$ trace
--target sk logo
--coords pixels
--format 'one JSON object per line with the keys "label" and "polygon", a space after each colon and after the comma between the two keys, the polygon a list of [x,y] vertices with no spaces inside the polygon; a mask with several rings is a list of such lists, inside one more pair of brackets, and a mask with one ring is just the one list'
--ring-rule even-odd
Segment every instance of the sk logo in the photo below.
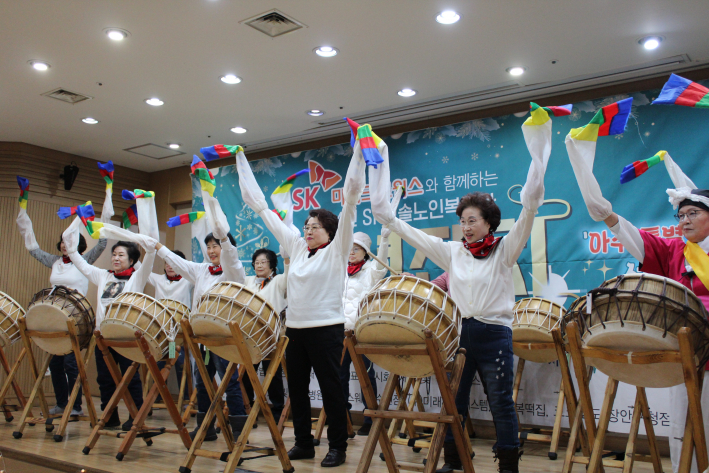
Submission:
{"label": "sk logo", "polygon": [[319,163],[312,160],[308,162],[309,170],[310,184],[320,183],[324,191],[327,191],[341,181],[342,177],[337,173],[333,171],[324,169]]}

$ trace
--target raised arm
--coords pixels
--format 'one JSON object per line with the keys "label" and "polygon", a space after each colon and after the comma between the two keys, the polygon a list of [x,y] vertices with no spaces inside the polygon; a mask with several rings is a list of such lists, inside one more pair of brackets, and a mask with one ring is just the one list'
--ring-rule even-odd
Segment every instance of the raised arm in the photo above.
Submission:
{"label": "raised arm", "polygon": [[354,242],[354,226],[356,215],[356,207],[362,193],[366,184],[366,177],[365,170],[367,166],[362,156],[359,139],[355,146],[345,179],[343,190],[344,201],[343,208],[338,224],[338,229],[332,242],[333,245],[340,253],[346,259]]}
{"label": "raised arm", "polygon": [[151,248],[147,248],[140,268],[136,270],[132,277],[135,278],[135,288],[136,292],[140,292],[144,290],[145,285],[147,282],[151,274],[156,254],[155,250]]}
{"label": "raised arm", "polygon": [[61,258],[60,256],[48,253],[44,251],[39,248],[36,248],[29,251],[32,256],[41,263],[47,267],[51,268],[56,261]]}
{"label": "raised arm", "polygon": [[221,250],[220,262],[225,275],[226,280],[236,282],[242,284],[245,282],[245,271],[242,263],[239,258],[238,252],[238,248],[232,245],[228,237],[225,238],[220,240]]}
{"label": "raised arm", "polygon": [[157,251],[157,255],[169,263],[176,273],[180,275],[195,285],[198,277],[201,264],[189,261],[175,254],[166,247],[159,243],[157,243],[155,247]]}
{"label": "raised arm", "polygon": [[74,265],[89,281],[96,285],[100,284],[101,275],[105,274],[105,270],[95,267],[86,262],[82,256],[78,253],[79,233],[79,229],[81,225],[81,221],[78,216],[64,232],[62,237],[67,249],[68,255]]}
{"label": "raised arm", "polygon": [[420,251],[435,264],[445,271],[450,271],[451,255],[450,243],[442,240],[441,238],[429,235],[422,231],[411,226],[407,223],[395,217],[389,228],[396,233],[409,244]]}
{"label": "raised arm", "polygon": [[[386,262],[388,258],[389,243],[388,238],[391,232],[389,228],[382,227],[381,235],[381,239],[378,250],[377,257],[382,261]],[[374,285],[386,275],[388,269],[378,262],[375,262],[375,268],[371,272],[371,284]]]}
{"label": "raised arm", "polygon": [[101,255],[105,249],[107,245],[107,239],[103,238],[100,238],[95,246],[84,255],[83,256],[86,261],[90,264],[93,264]]}

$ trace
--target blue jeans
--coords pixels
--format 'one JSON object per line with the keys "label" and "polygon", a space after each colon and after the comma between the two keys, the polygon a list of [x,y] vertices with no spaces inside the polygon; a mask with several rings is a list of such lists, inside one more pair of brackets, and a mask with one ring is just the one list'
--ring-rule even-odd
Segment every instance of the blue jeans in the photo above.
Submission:
{"label": "blue jeans", "polygon": [[[348,411],[351,409],[352,405],[349,401],[350,391],[349,392],[350,367],[352,360],[349,351],[346,351],[344,359],[341,367],[340,376]],[[373,387],[375,397],[378,394],[377,389],[376,376],[373,363],[366,357],[362,356],[363,361],[370,381]],[[372,424],[372,419],[366,415],[364,418],[364,425],[368,424]],[[369,409],[363,394],[362,399],[365,409]],[[373,406],[373,410],[377,408],[377,406]]]}
{"label": "blue jeans", "polygon": [[[467,419],[470,402],[470,394],[475,374],[478,373],[487,397],[497,435],[496,448],[504,450],[519,447],[518,434],[518,423],[512,393],[514,380],[513,365],[512,332],[509,327],[484,323],[472,318],[465,318],[462,323],[460,347],[466,349],[466,357],[460,384],[455,400],[458,413],[463,416],[463,423]],[[451,429],[448,427],[445,442],[454,442]]]}
{"label": "blue jeans", "polygon": [[[241,415],[246,415],[242,396],[240,383],[238,379],[239,373],[236,369],[226,389],[227,403],[230,416]],[[197,396],[198,411],[204,413],[209,409],[211,402],[203,381],[199,371],[195,369]],[[223,380],[229,362],[210,351],[210,358],[206,367],[211,381],[217,371]],[[198,356],[205,356],[202,353]]]}
{"label": "blue jeans", "polygon": [[[51,380],[54,388],[57,406],[64,408],[67,406],[70,392],[73,388],[76,381],[79,376],[79,372],[77,362],[73,352],[62,356],[54,355],[49,364],[51,375]],[[79,391],[73,406],[74,409],[81,410],[82,400],[82,390],[79,386]]]}

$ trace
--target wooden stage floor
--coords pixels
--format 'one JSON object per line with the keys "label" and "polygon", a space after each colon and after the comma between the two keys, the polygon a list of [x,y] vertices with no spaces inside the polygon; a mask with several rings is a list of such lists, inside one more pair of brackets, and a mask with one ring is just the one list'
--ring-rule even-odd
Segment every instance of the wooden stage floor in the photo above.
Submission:
{"label": "wooden stage floor", "polygon": [[[176,473],[187,452],[176,435],[166,434],[154,438],[154,444],[148,448],[142,440],[137,439],[130,451],[121,462],[114,459],[121,440],[103,436],[89,455],[83,455],[82,450],[90,432],[89,424],[85,422],[70,423],[63,441],[55,442],[51,433],[46,433],[43,425],[27,426],[22,439],[14,439],[12,435],[17,423],[18,413],[12,423],[0,422],[0,451],[7,458],[37,464],[54,471],[78,472],[83,468],[86,472],[137,473]],[[316,448],[316,458],[312,460],[303,460],[292,462],[296,472],[305,473],[355,473],[366,437],[357,436],[349,441],[346,464],[334,469],[322,469],[319,464],[327,452],[327,442]],[[559,459],[552,461],[547,458],[547,450],[543,445],[527,442],[524,447],[525,452],[520,463],[520,470],[527,473],[558,472],[562,469],[564,450],[559,450]],[[473,439],[473,448],[475,452],[474,465],[477,473],[492,473],[498,471],[497,464],[493,462],[492,441]],[[242,465],[243,469],[262,472],[282,473],[280,463],[275,456],[246,461]],[[265,422],[261,419],[258,428],[253,430],[249,440],[251,444],[262,446],[273,446]],[[224,463],[204,458],[197,458],[192,472],[222,472]],[[398,460],[421,463],[427,451],[416,454],[409,447],[393,446]],[[157,410],[149,420],[150,426],[171,426],[167,410]],[[385,463],[378,458],[379,447],[370,469],[373,473],[383,473],[387,471]],[[294,444],[293,428],[285,428],[284,440],[287,450]],[[635,462],[634,471],[639,473],[652,472],[651,463]],[[205,442],[205,448],[216,450],[226,448],[222,438],[214,442]],[[672,472],[669,458],[663,458],[664,472]],[[129,417],[122,405],[119,409],[122,421]],[[583,465],[575,465],[575,471],[583,472]],[[190,430],[195,426],[194,417],[188,426]],[[13,473],[11,468],[6,473]]]}

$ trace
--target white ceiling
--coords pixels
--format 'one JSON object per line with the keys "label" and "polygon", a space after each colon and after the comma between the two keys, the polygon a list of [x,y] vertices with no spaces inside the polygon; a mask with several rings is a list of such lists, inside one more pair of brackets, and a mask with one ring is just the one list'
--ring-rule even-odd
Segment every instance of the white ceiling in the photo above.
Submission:
{"label": "white ceiling", "polygon": [[[604,0],[600,1],[536,0],[272,0],[268,2],[240,0],[0,0],[0,141],[21,141],[151,172],[181,165],[202,147],[217,143],[268,146],[268,142],[314,129],[319,121],[355,116],[456,95],[509,82],[508,66],[526,66],[521,85],[560,83],[575,77],[635,66],[673,56],[687,55],[695,66],[709,62],[709,0]],[[239,22],[275,7],[305,24],[307,28],[273,39]],[[186,155],[155,161],[122,150],[148,143],[163,144],[178,141]],[[92,96],[91,100],[71,106],[39,95],[58,87]],[[461,22],[447,27],[434,22],[437,12],[451,7],[462,15]],[[637,40],[652,33],[666,37],[659,49],[649,52],[640,47]],[[129,30],[131,37],[120,43],[110,41],[102,31],[109,26]],[[319,45],[332,45],[341,51],[336,58],[323,59],[311,52]],[[244,78],[241,84],[228,86],[218,79],[227,72]],[[33,59],[48,61],[52,67],[42,74],[26,63]],[[404,86],[416,89],[419,95],[405,100],[395,93]],[[327,111],[320,120],[307,116],[304,111],[315,108]],[[147,106],[143,100],[155,96],[166,102],[162,107]],[[86,125],[79,120],[89,115],[101,121],[98,125]],[[237,136],[228,130],[239,124],[249,131]],[[337,131],[346,134],[344,122]]]}

